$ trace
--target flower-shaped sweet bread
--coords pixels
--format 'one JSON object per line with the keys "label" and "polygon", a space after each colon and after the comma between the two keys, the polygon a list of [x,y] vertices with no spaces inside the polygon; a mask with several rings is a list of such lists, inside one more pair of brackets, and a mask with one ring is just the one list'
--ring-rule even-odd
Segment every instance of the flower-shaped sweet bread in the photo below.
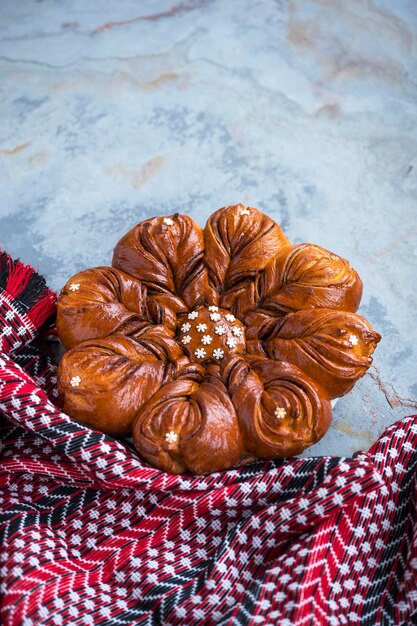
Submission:
{"label": "flower-shaped sweet bread", "polygon": [[69,280],[59,297],[57,327],[66,351],[59,366],[59,387],[66,411],[78,420],[114,436],[132,436],[137,451],[149,463],[168,472],[201,474],[227,469],[260,457],[282,457],[297,454],[320,438],[331,424],[331,398],[346,394],[372,363],[372,354],[381,336],[357,313],[362,291],[361,279],[346,260],[313,244],[291,245],[275,222],[254,208],[237,205],[219,209],[208,220],[203,231],[189,216],[178,214],[145,220],[128,232],[116,246],[111,267],[99,267],[82,271]]}

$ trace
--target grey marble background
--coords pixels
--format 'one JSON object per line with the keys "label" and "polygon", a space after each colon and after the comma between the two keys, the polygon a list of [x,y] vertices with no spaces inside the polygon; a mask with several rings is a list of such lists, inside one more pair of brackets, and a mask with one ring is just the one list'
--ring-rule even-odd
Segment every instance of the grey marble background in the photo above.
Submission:
{"label": "grey marble background", "polygon": [[110,263],[113,247],[123,233],[148,216],[186,212],[201,224],[218,207],[241,201],[264,210],[280,223],[292,242],[315,242],[349,259],[365,282],[361,311],[382,335],[372,368],[351,393],[337,401],[331,430],[308,454],[349,454],[368,447],[386,425],[417,410],[417,44],[417,3],[412,0],[304,0],[145,0],[141,1],[71,0],[0,0],[0,246],[36,267],[57,291],[70,276],[83,268]]}

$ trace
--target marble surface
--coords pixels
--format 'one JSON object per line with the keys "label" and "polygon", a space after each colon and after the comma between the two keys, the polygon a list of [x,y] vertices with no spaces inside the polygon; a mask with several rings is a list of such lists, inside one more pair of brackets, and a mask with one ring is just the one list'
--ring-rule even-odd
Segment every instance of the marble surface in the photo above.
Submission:
{"label": "marble surface", "polygon": [[385,426],[417,410],[417,49],[417,3],[412,0],[352,0],[285,1],[281,0],[162,0],[154,1],[2,0],[0,7],[0,246],[37,267],[57,291],[70,275],[86,267],[109,263],[114,245],[125,231],[146,217],[185,211],[203,226],[207,216],[222,205],[241,202],[263,209],[279,222],[292,242],[314,242],[349,259],[364,281],[364,294],[360,311],[384,337],[375,353],[374,366],[351,393],[337,401],[331,430],[308,454],[350,454],[368,448]]}

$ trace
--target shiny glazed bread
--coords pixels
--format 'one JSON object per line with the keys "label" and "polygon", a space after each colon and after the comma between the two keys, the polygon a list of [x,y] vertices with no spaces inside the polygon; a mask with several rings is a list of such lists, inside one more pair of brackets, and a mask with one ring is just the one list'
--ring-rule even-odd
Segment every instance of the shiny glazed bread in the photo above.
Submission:
{"label": "shiny glazed bread", "polygon": [[59,366],[59,387],[66,412],[83,423],[117,437],[132,436],[139,455],[153,466],[169,472],[202,474],[228,469],[258,458],[294,456],[321,438],[331,422],[331,399],[346,394],[369,367],[380,336],[357,311],[363,290],[359,276],[346,260],[314,244],[291,245],[277,224],[262,212],[239,204],[217,210],[202,230],[189,216],[180,214],[144,220],[127,233],[116,246],[111,267],[90,268],[72,277],[62,290],[58,304],[57,328],[66,351]]}

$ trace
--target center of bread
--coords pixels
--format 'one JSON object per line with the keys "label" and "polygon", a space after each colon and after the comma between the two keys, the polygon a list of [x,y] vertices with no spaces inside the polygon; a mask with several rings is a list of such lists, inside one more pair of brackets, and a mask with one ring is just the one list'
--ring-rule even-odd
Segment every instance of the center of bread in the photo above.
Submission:
{"label": "center of bread", "polygon": [[231,353],[243,353],[246,349],[245,326],[228,311],[214,306],[199,307],[179,319],[178,324],[179,343],[186,348],[192,361],[203,363],[210,362],[219,363]]}

